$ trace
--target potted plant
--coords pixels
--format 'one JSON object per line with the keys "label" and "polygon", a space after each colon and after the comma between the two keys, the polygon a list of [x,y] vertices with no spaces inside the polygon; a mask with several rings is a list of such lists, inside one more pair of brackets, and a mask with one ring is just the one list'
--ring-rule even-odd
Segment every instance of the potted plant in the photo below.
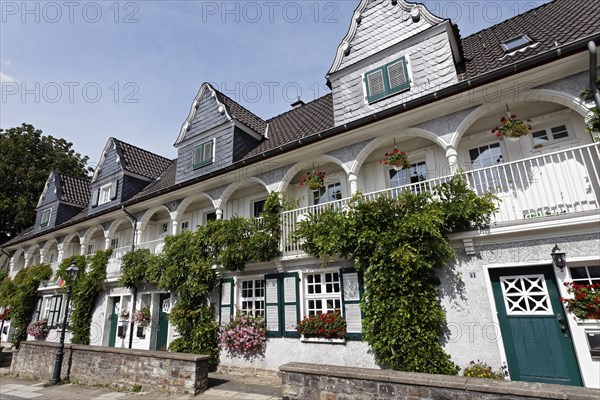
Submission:
{"label": "potted plant", "polygon": [[381,164],[393,166],[396,170],[406,169],[410,168],[411,164],[409,160],[406,152],[395,147],[391,153],[386,153],[384,159],[380,161]]}
{"label": "potted plant", "polygon": [[255,316],[251,314],[239,313],[227,324],[219,329],[219,347],[234,355],[248,356],[257,355],[264,352],[266,344],[266,336],[265,321],[262,316]]}
{"label": "potted plant", "polygon": [[531,125],[529,125],[530,120],[523,121],[517,118],[515,114],[511,114],[510,112],[507,112],[507,115],[502,117],[500,121],[501,125],[496,127],[491,130],[491,132],[496,134],[497,137],[502,138],[506,138],[512,141],[518,140],[522,137],[530,133],[532,129]]}
{"label": "potted plant", "polygon": [[30,323],[27,328],[27,333],[33,337],[38,340],[45,339],[48,335],[50,329],[47,323],[47,319],[42,319],[35,322]]}
{"label": "potted plant", "polygon": [[346,321],[339,311],[332,311],[322,314],[309,315],[297,324],[297,332],[302,335],[304,339],[318,338],[325,339],[340,339],[345,340],[346,332]]}
{"label": "potted plant", "polygon": [[136,310],[133,314],[133,322],[138,325],[142,327],[148,326],[151,320],[151,316],[149,307],[145,307],[140,310]]}
{"label": "potted plant", "polygon": [[573,313],[576,317],[584,319],[600,319],[600,283],[594,284],[580,284],[573,282],[565,282],[564,284],[568,293],[572,295],[572,298],[560,298],[561,302],[565,303],[567,310]]}
{"label": "potted plant", "polygon": [[314,190],[318,190],[323,186],[325,177],[325,173],[320,171],[316,172],[309,172],[301,179],[300,185],[306,185],[309,189]]}

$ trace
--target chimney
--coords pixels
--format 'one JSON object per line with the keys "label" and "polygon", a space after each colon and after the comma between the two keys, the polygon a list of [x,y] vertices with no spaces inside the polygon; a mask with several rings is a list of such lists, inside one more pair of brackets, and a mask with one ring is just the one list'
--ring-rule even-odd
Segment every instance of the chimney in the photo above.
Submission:
{"label": "chimney", "polygon": [[298,97],[296,101],[297,102],[292,103],[291,105],[292,109],[294,109],[302,107],[302,106],[306,104]]}

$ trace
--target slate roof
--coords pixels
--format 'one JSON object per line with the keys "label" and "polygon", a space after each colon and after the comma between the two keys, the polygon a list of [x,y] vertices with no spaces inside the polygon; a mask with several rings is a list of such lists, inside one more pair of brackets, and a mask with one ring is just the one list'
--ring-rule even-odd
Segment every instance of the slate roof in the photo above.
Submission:
{"label": "slate roof", "polygon": [[228,114],[234,119],[239,121],[261,135],[263,135],[265,131],[267,123],[262,119],[224,94],[213,88],[217,96],[218,100],[226,106]]}
{"label": "slate roof", "polygon": [[58,173],[61,187],[61,196],[58,201],[61,201],[86,206],[88,205],[90,196],[90,179],[80,178]]}
{"label": "slate roof", "polygon": [[121,162],[125,170],[148,178],[155,179],[159,177],[171,164],[171,160],[148,151],[113,138],[112,139],[119,149],[119,155],[122,157]]}
{"label": "slate roof", "polygon": [[151,183],[140,192],[133,197],[134,199],[148,194],[154,192],[167,188],[171,186],[175,183],[176,172],[177,168],[177,159],[174,159],[169,166],[163,173],[163,174]]}
{"label": "slate roof", "polygon": [[[473,34],[461,40],[466,61],[465,70],[461,78],[465,80],[499,68],[587,36],[600,32],[600,7],[597,0],[555,0],[541,6]],[[523,34],[528,35],[537,46],[530,46],[523,51],[516,51],[514,55],[507,55],[500,44]]]}

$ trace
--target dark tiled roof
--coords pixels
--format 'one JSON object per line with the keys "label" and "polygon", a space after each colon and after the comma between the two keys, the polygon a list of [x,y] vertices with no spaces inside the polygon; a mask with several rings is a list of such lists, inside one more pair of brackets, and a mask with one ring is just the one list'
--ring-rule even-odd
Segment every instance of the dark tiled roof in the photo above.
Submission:
{"label": "dark tiled roof", "polygon": [[214,89],[219,101],[227,107],[228,114],[234,119],[239,121],[261,135],[265,134],[266,122],[227,96],[213,88]]}
{"label": "dark tiled roof", "polygon": [[164,171],[162,175],[155,180],[146,187],[139,193],[134,196],[133,198],[141,197],[150,193],[158,191],[169,187],[175,184],[176,173],[177,167],[177,159],[173,159],[169,167]]}
{"label": "dark tiled roof", "polygon": [[120,148],[120,154],[122,157],[123,168],[127,171],[146,177],[153,179],[157,178],[171,165],[171,160],[140,148],[113,138],[113,140]]}
{"label": "dark tiled roof", "polygon": [[3,246],[6,246],[12,244],[12,243],[21,241],[31,236],[34,229],[34,225],[28,228],[6,241],[0,244]]}
{"label": "dark tiled roof", "polygon": [[89,203],[90,193],[90,180],[75,177],[64,174],[58,174],[60,179],[61,189],[62,196],[58,200],[66,202],[85,206]]}
{"label": "dark tiled roof", "polygon": [[268,140],[263,141],[260,145],[247,154],[245,158],[249,158],[260,154],[267,151],[310,135],[333,127],[334,123],[332,99],[331,93],[330,93],[313,101],[268,120]]}
{"label": "dark tiled roof", "polygon": [[[587,36],[600,32],[600,7],[597,0],[555,0],[462,39],[462,44],[466,61],[465,71],[462,75],[462,79],[468,79],[524,59]],[[500,44],[523,34],[528,35],[536,45],[526,49],[522,52],[518,51],[513,55],[506,55]]]}

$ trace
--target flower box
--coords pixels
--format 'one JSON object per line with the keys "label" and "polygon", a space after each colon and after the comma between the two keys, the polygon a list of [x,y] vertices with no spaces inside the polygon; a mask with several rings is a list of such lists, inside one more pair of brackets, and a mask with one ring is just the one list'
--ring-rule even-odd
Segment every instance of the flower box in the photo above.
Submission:
{"label": "flower box", "polygon": [[310,341],[319,342],[321,339],[326,341],[321,343],[328,343],[328,341],[336,341],[343,340],[345,343],[345,338],[347,325],[344,318],[339,311],[331,311],[329,312],[320,314],[316,314],[307,316],[297,324],[296,330],[303,338],[310,339],[316,339]]}
{"label": "flower box", "polygon": [[303,335],[301,337],[301,341],[305,343],[315,343],[336,344],[345,344],[346,342],[346,338],[334,338],[312,337],[307,337]]}
{"label": "flower box", "polygon": [[315,173],[314,170],[312,173],[308,172],[302,179],[300,183],[301,187],[303,185],[307,186],[311,190],[318,190],[324,185],[325,173],[320,171]]}
{"label": "flower box", "polygon": [[497,137],[502,138],[506,138],[511,141],[516,141],[528,134],[532,131],[532,127],[529,124],[530,120],[524,121],[517,119],[516,114],[507,113],[507,116],[501,118],[501,125],[496,127],[491,130],[492,133],[496,134]]}
{"label": "flower box", "polygon": [[411,164],[409,160],[406,152],[402,150],[395,147],[391,153],[386,153],[383,160],[380,161],[381,164],[393,166],[395,170],[399,170],[406,169],[410,168]]}

